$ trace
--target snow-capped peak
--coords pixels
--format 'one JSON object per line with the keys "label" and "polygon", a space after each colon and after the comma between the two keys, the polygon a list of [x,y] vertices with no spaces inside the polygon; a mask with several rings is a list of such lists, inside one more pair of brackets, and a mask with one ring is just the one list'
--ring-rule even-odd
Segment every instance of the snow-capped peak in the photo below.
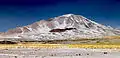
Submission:
{"label": "snow-capped peak", "polygon": [[30,25],[26,26],[13,29],[8,31],[9,32],[0,33],[0,36],[8,37],[12,37],[17,38],[15,37],[20,37],[25,39],[25,38],[29,39],[28,38],[36,40],[58,40],[72,38],[80,37],[81,38],[96,38],[100,37],[107,36],[115,35],[119,33],[120,34],[117,30],[116,32],[115,30],[108,27],[95,22],[84,17],[80,15],[69,14],[65,14],[65,15],[60,16],[53,18],[52,18],[49,20],[44,20],[37,22],[34,23]]}

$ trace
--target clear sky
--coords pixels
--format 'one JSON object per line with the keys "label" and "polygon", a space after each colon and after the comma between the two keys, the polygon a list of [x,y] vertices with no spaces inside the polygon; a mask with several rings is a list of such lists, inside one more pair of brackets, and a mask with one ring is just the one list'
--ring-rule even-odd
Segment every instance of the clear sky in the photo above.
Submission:
{"label": "clear sky", "polygon": [[65,14],[73,13],[74,14],[82,15],[88,18],[90,18],[90,19],[102,24],[114,26],[112,27],[120,27],[120,0],[2,0],[2,1],[0,0],[0,31],[6,31],[7,29],[14,28],[17,26],[22,26],[27,25],[40,20],[42,19],[46,19],[58,16]]}

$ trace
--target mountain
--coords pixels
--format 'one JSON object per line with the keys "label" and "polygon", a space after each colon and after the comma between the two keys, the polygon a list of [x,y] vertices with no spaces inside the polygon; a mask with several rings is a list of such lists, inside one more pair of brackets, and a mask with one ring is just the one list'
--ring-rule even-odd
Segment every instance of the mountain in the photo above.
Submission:
{"label": "mountain", "polygon": [[25,26],[21,27],[17,27],[13,29],[8,30],[7,32],[1,33],[0,34],[0,38],[20,38],[25,39],[40,40],[59,40],[68,39],[83,38],[100,38],[105,36],[109,36],[120,35],[120,30],[117,30],[109,26],[105,26],[101,24],[95,22],[84,17],[80,15],[68,14],[60,16],[53,18],[51,18],[47,20],[41,20],[30,25]]}

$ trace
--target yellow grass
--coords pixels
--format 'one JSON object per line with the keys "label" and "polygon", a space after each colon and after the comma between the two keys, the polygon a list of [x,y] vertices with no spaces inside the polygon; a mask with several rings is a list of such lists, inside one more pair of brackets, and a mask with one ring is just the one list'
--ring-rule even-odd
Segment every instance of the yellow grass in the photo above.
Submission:
{"label": "yellow grass", "polygon": [[68,45],[70,49],[71,48],[91,48],[95,49],[99,48],[106,49],[120,49],[120,45],[109,45],[105,44],[107,45],[97,44],[93,45],[95,44],[82,44],[80,45]]}
{"label": "yellow grass", "polygon": [[108,39],[120,39],[120,36],[106,36],[103,38]]}
{"label": "yellow grass", "polygon": [[120,45],[112,45],[104,44],[106,45],[100,44],[0,44],[0,49],[4,49],[15,48],[91,48],[95,49],[99,48],[106,49],[120,49]]}

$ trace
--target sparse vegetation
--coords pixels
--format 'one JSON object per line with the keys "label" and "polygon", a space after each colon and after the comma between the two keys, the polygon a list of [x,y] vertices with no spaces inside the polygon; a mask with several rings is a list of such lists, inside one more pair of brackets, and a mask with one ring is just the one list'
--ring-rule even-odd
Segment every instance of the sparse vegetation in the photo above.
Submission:
{"label": "sparse vegetation", "polygon": [[113,45],[107,44],[102,45],[104,44],[0,44],[0,49],[4,49],[15,48],[65,48],[63,47],[68,48],[90,48],[95,49],[99,48],[106,49],[120,49],[120,45],[115,45],[111,44]]}
{"label": "sparse vegetation", "polygon": [[108,39],[120,39],[120,36],[106,36],[103,38]]}
{"label": "sparse vegetation", "polygon": [[16,42],[8,41],[0,41],[0,44],[18,44]]}
{"label": "sparse vegetation", "polygon": [[5,41],[1,41],[0,44],[0,49],[15,48],[64,48],[62,47],[71,48],[95,48],[93,49],[97,48],[101,48],[106,49],[106,48],[110,49],[117,48],[115,49],[120,49],[120,39],[119,38],[120,36],[113,36],[109,37],[101,38],[87,39],[82,38],[84,39],[78,39],[78,38],[74,40],[55,40],[41,41],[21,41],[17,42]]}

